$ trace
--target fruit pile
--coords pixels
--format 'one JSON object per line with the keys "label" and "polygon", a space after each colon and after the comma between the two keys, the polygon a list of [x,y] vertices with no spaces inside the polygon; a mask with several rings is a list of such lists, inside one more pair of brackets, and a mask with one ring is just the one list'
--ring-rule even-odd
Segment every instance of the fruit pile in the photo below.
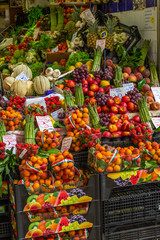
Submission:
{"label": "fruit pile", "polygon": [[11,101],[8,102],[8,106],[13,108],[16,109],[22,109],[24,106],[26,99],[24,98],[22,98],[16,95],[14,95],[10,97],[9,100]]}
{"label": "fruit pile", "polygon": [[2,142],[0,142],[0,160],[4,158],[5,154],[5,146],[6,144]]}
{"label": "fruit pile", "polygon": [[66,116],[66,118],[64,122],[66,125],[67,130],[70,131],[71,131],[75,129],[83,128],[87,127],[88,124],[89,126],[89,121],[88,108],[85,107],[81,112],[79,109],[77,109]]}
{"label": "fruit pile", "polygon": [[32,144],[24,143],[26,144],[19,143],[17,144],[16,145],[16,150],[17,148],[16,154],[17,158],[21,158],[22,160],[22,158],[28,160],[33,156],[36,156],[38,152],[39,146],[35,144],[34,145]]}
{"label": "fruit pile", "polygon": [[1,110],[0,113],[0,119],[2,119],[6,127],[6,130],[9,131],[13,131],[21,128],[22,122],[22,114],[21,116],[20,112],[16,111],[12,108],[8,106],[6,110]]}
{"label": "fruit pile", "polygon": [[147,142],[148,140],[151,141],[152,139],[152,134],[153,134],[151,129],[148,125],[147,123],[137,123],[137,125],[130,126],[131,135],[131,139],[136,146],[139,142]]}
{"label": "fruit pile", "polygon": [[39,147],[41,147],[42,150],[47,151],[51,149],[60,149],[61,144],[62,140],[62,135],[61,137],[60,133],[52,131],[53,132],[50,132],[47,130],[42,132],[40,131],[38,131],[36,135],[36,142]]}
{"label": "fruit pile", "polygon": [[34,115],[35,119],[36,117],[37,116],[45,116],[48,114],[44,111],[44,107],[39,104],[31,104],[31,105],[25,108],[24,113],[25,115],[29,114]]}
{"label": "fruit pile", "polygon": [[145,143],[141,142],[139,142],[139,148],[143,155],[143,159],[146,161],[149,161],[153,160],[157,161],[158,164],[160,164],[160,144],[159,144],[156,142],[151,142],[149,141]]}
{"label": "fruit pile", "polygon": [[61,102],[58,96],[54,96],[56,97],[45,98],[45,100],[47,108],[47,113],[49,114],[57,110],[61,107]]}

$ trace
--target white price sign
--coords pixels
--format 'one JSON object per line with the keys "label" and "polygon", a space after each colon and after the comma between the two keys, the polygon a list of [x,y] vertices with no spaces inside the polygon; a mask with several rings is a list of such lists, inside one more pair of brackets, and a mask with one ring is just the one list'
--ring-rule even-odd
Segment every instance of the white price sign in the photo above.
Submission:
{"label": "white price sign", "polygon": [[5,149],[6,147],[6,151],[7,149],[10,150],[11,150],[12,146],[14,148],[13,153],[17,152],[16,151],[16,148],[15,147],[17,143],[16,137],[17,136],[13,134],[11,135],[4,135],[3,137],[3,141],[6,145]]}
{"label": "white price sign", "polygon": [[65,151],[69,151],[72,141],[72,137],[65,137],[62,142],[61,152],[63,153]]}
{"label": "white price sign", "polygon": [[160,87],[151,87],[151,89],[153,93],[155,100],[155,101],[160,103]]}
{"label": "white price sign", "polygon": [[50,51],[52,52],[58,52],[58,46],[57,46]]}
{"label": "white price sign", "polygon": [[21,72],[15,79],[15,81],[20,80],[25,81],[26,82],[29,78],[26,74],[25,72]]}
{"label": "white price sign", "polygon": [[106,40],[104,39],[100,39],[96,41],[96,49],[99,45],[100,46],[102,51],[105,49],[105,44]]}
{"label": "white price sign", "polygon": [[58,115],[59,113],[63,113],[64,111],[62,108],[56,111],[51,113],[52,118],[56,121],[58,120]]}
{"label": "white price sign", "polygon": [[153,123],[156,128],[160,127],[160,117],[153,117],[155,118],[151,118]]}
{"label": "white price sign", "polygon": [[77,36],[78,32],[76,32],[72,35],[72,39],[71,41],[72,43]]}
{"label": "white price sign", "polygon": [[134,88],[134,84],[132,83],[126,83],[128,84],[123,84],[123,86],[125,90],[125,94],[127,94],[127,92],[133,90]]}
{"label": "white price sign", "polygon": [[46,116],[36,116],[36,118],[40,131],[44,132],[42,131],[46,130],[53,130],[54,129],[53,125],[49,116],[48,115]]}
{"label": "white price sign", "polygon": [[114,97],[117,96],[121,98],[124,96],[125,96],[125,91],[124,87],[119,87],[121,88],[116,88],[110,89],[110,96]]}
{"label": "white price sign", "polygon": [[84,11],[83,14],[83,15],[87,22],[89,20],[93,22],[94,24],[95,22],[95,18],[92,13],[90,9],[88,9]]}

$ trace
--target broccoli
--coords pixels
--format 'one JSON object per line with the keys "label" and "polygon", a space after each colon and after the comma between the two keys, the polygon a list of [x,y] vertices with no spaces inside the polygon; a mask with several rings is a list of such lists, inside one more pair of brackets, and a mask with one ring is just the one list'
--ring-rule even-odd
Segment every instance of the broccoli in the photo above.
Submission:
{"label": "broccoli", "polygon": [[34,79],[35,77],[40,75],[43,71],[44,65],[42,62],[38,62],[34,63],[29,66],[32,72],[32,75]]}
{"label": "broccoli", "polygon": [[14,53],[14,57],[17,59],[21,56],[21,52],[18,48]]}

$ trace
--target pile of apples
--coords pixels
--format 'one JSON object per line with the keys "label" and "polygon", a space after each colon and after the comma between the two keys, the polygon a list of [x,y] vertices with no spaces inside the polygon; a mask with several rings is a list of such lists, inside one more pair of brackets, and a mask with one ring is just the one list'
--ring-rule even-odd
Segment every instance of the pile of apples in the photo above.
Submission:
{"label": "pile of apples", "polygon": [[150,71],[148,69],[147,70],[145,66],[141,66],[137,69],[133,69],[133,72],[132,69],[129,67],[125,67],[123,70],[123,76],[124,80],[128,80],[130,82],[135,82],[140,81],[144,78],[146,79],[146,83],[150,83],[151,81],[149,77],[150,77]]}

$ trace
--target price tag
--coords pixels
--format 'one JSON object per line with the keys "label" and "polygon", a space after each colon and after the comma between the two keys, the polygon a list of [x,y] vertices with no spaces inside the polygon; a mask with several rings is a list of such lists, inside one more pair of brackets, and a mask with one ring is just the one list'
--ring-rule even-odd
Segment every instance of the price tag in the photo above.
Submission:
{"label": "price tag", "polygon": [[95,22],[95,18],[92,13],[90,9],[88,9],[84,11],[83,14],[83,15],[87,22],[89,20],[93,22],[94,24]]}
{"label": "price tag", "polygon": [[99,45],[100,46],[102,51],[105,49],[105,45],[106,39],[100,39],[96,41],[96,49]]}
{"label": "price tag", "polygon": [[29,78],[26,74],[25,72],[21,72],[15,79],[15,81],[20,80],[25,81],[26,82]]}
{"label": "price tag", "polygon": [[63,113],[64,111],[62,108],[56,111],[51,113],[52,118],[56,121],[58,120],[58,115],[59,113]]}
{"label": "price tag", "polygon": [[5,146],[6,150],[9,149],[7,150],[11,150],[12,146],[14,148],[13,151],[14,155],[16,152],[16,147],[15,147],[17,143],[16,136],[17,135],[12,135],[14,134],[10,135],[4,135],[3,138],[3,142],[7,145]]}
{"label": "price tag", "polygon": [[119,87],[121,88],[116,88],[110,89],[110,96],[114,97],[117,96],[121,98],[124,96],[125,96],[125,91],[124,87]]}
{"label": "price tag", "polygon": [[33,34],[33,40],[35,41],[37,39],[39,32],[40,28],[36,28]]}
{"label": "price tag", "polygon": [[160,87],[151,87],[151,89],[153,93],[155,100],[155,101],[160,103]]}
{"label": "price tag", "polygon": [[28,149],[24,149],[19,156],[19,158],[21,158],[22,159],[25,154],[26,154],[27,150]]}
{"label": "price tag", "polygon": [[72,137],[65,137],[62,142],[61,152],[63,153],[65,151],[69,151],[72,141]]}
{"label": "price tag", "polygon": [[127,92],[134,89],[134,84],[132,83],[126,83],[128,84],[123,84],[123,86],[125,90],[125,94],[127,94]]}
{"label": "price tag", "polygon": [[46,130],[53,130],[54,129],[53,125],[49,116],[48,115],[46,116],[36,116],[36,118],[40,131],[44,132],[42,131]]}
{"label": "price tag", "polygon": [[77,36],[78,32],[76,32],[72,35],[72,39],[71,41],[72,43]]}
{"label": "price tag", "polygon": [[56,47],[51,50],[51,52],[58,52],[58,44]]}
{"label": "price tag", "polygon": [[160,127],[160,117],[153,117],[155,118],[151,118],[153,123],[156,128]]}

